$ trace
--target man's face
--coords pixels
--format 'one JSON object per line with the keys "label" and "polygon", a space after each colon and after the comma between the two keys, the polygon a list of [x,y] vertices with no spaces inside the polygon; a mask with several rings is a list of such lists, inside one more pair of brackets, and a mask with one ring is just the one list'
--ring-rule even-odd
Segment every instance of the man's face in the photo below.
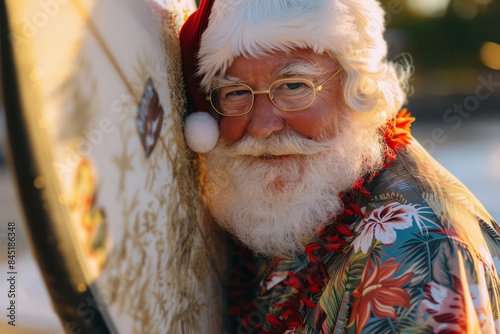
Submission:
{"label": "man's face", "polygon": [[[214,150],[206,155],[206,191],[209,208],[219,224],[234,234],[244,243],[256,252],[268,255],[276,255],[283,251],[301,251],[304,244],[314,238],[314,232],[344,209],[337,193],[353,188],[355,180],[381,165],[381,137],[376,128],[367,130],[357,126],[351,118],[351,110],[344,104],[341,80],[334,76],[316,95],[314,102],[305,109],[297,111],[283,111],[274,106],[267,94],[256,95],[254,105],[248,114],[234,117],[222,116],[220,120],[221,137]],[[280,53],[258,58],[237,58],[220,82],[247,83],[253,90],[267,90],[274,81],[290,77],[303,77],[313,82],[315,86],[320,85],[340,68],[333,59],[307,51],[298,51],[290,55]]]}
{"label": "man's face", "polygon": [[[318,139],[321,135],[323,139],[334,137],[339,119],[339,113],[342,108],[343,95],[340,77],[342,72],[325,84],[322,90],[317,92],[314,102],[307,108],[297,111],[284,111],[277,108],[270,100],[268,94],[257,94],[251,111],[246,115],[234,117],[222,117],[220,124],[221,135],[231,143],[237,142],[245,135],[250,135],[259,139],[265,138],[272,134],[280,134],[293,130],[310,139]],[[310,80],[316,87],[326,81],[329,77],[340,69],[339,63],[325,55],[319,55],[310,50],[297,50],[288,55],[281,52],[255,58],[238,57],[228,69],[226,73],[226,77],[246,84],[254,90],[267,90],[273,82],[280,79],[298,77]]]}

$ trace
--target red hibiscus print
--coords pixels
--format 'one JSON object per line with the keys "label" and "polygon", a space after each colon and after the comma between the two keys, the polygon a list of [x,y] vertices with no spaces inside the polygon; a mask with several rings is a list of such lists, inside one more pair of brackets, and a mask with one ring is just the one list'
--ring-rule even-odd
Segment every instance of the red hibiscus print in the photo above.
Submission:
{"label": "red hibiscus print", "polygon": [[369,275],[364,277],[362,281],[353,294],[355,300],[350,320],[350,326],[356,321],[356,333],[359,334],[367,324],[372,312],[376,317],[385,318],[397,319],[397,313],[394,306],[400,306],[408,309],[410,305],[410,298],[408,292],[402,287],[413,277],[414,273],[407,273],[398,278],[391,278],[398,270],[400,265],[393,263],[394,257],[380,267],[378,262],[375,267]]}

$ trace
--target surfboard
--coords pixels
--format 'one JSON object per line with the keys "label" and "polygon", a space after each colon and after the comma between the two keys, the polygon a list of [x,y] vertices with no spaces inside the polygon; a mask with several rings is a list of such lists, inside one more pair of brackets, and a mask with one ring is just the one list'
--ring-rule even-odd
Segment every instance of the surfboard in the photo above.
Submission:
{"label": "surfboard", "polygon": [[12,160],[32,245],[55,309],[66,332],[75,333],[221,333],[223,321],[221,275],[225,265],[221,246],[200,198],[196,158],[186,147],[182,135],[182,124],[186,103],[178,37],[179,27],[196,6],[190,0],[167,0],[163,3],[144,0],[6,0],[2,5],[2,84]]}

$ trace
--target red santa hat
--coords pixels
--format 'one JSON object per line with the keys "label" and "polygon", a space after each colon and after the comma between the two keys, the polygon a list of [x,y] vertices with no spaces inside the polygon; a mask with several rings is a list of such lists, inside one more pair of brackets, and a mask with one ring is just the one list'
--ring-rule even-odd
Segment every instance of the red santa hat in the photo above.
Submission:
{"label": "red santa hat", "polygon": [[381,59],[387,55],[387,45],[383,38],[384,24],[384,13],[377,0],[202,0],[199,8],[186,22],[180,31],[180,39],[185,73],[188,82],[191,105],[196,112],[188,116],[185,123],[185,135],[188,145],[195,151],[202,153],[210,151],[217,143],[219,131],[217,122],[207,114],[208,106],[205,98],[215,77],[224,73],[237,56],[256,57],[275,50],[289,52],[295,49],[310,49],[319,54],[327,53],[337,58],[342,57],[342,65],[353,65],[360,71],[374,73],[381,70]]}

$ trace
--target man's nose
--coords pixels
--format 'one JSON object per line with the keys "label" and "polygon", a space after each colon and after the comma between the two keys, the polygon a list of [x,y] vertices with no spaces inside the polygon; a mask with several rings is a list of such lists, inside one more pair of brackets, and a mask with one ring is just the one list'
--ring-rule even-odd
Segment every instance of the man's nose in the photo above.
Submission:
{"label": "man's nose", "polygon": [[251,119],[247,127],[247,131],[256,138],[265,138],[272,134],[273,132],[282,130],[285,126],[285,120],[280,115],[280,111],[270,100],[269,95],[265,94],[256,94],[254,104],[251,112]]}

